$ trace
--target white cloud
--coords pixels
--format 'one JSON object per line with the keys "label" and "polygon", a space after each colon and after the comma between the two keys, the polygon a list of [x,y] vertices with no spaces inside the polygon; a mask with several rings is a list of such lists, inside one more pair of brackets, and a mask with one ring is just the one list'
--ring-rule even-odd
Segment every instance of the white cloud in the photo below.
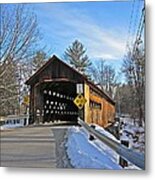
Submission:
{"label": "white cloud", "polygon": [[[48,29],[49,32],[51,28],[55,29],[53,36],[56,36],[63,40],[72,40],[76,38],[80,40],[84,43],[85,47],[87,47],[88,53],[91,57],[99,57],[105,59],[113,59],[113,60],[122,58],[123,57],[125,50],[125,43],[126,37],[125,32],[123,36],[122,32],[118,33],[119,32],[114,30],[118,27],[113,27],[113,29],[105,29],[107,28],[102,26],[104,25],[99,25],[82,11],[78,9],[79,10],[73,9],[65,9],[65,8],[61,6],[51,7],[47,6],[48,12],[47,10],[46,16],[44,13],[45,18],[50,22],[54,19],[57,23],[53,24],[53,28],[48,26],[48,23],[46,26],[49,30]],[[62,13],[57,13],[60,12]]]}

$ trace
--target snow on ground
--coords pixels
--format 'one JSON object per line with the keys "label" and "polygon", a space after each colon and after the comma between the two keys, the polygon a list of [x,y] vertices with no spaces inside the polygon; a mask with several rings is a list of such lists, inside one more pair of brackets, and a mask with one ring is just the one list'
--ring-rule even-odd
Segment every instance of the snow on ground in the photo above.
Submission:
{"label": "snow on ground", "polygon": [[[90,141],[89,140],[89,136],[86,131],[83,130],[85,129],[78,127],[71,127],[68,132],[68,140],[66,144],[67,149],[67,153],[73,167],[78,168],[83,168],[106,169],[111,169],[118,170],[122,169],[118,164],[118,156],[115,152],[105,145],[98,140]],[[109,133],[105,131],[104,132],[109,136],[114,139],[114,137]],[[98,130],[102,131],[101,130],[98,126]]]}
{"label": "snow on ground", "polygon": [[[105,152],[108,156],[110,156],[113,161],[118,163],[119,159],[119,155],[113,150],[109,147],[103,143],[101,143],[101,141],[97,139],[94,141],[94,145],[96,145],[96,146],[101,148],[101,150]],[[116,139],[116,137],[109,132],[98,125],[96,124],[92,124],[95,126],[95,130],[96,130],[107,137],[108,137],[113,140],[117,142],[121,142],[120,141]]]}
{"label": "snow on ground", "polygon": [[96,130],[102,134],[110,138],[110,139],[114,139],[112,140],[119,142],[116,138],[116,137],[106,130],[104,129],[100,126],[96,124],[92,124],[94,127],[95,125],[95,130]]}
{"label": "snow on ground", "polygon": [[125,118],[121,118],[121,122],[122,122],[120,134],[121,134],[120,138],[121,140],[125,140],[129,141],[129,148],[136,150],[138,152],[145,153],[145,131],[144,127],[139,127],[139,125],[137,124],[133,124],[135,123],[131,120],[133,119]]}

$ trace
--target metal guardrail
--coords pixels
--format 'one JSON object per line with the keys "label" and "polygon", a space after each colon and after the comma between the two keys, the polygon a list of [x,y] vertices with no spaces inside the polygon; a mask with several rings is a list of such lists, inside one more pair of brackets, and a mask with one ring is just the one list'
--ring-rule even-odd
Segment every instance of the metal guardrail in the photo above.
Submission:
{"label": "metal guardrail", "polygon": [[128,161],[132,163],[140,168],[144,170],[145,168],[145,158],[144,154],[139,153],[134,151],[131,149],[129,149],[118,142],[108,137],[94,129],[87,124],[82,120],[79,117],[78,119],[78,123],[82,126],[92,135],[93,135],[108,146],[116,152],[122,157]]}
{"label": "metal guardrail", "polygon": [[1,119],[1,121],[11,120],[18,119],[28,119],[29,117],[29,115],[11,115],[13,116],[8,116]]}
{"label": "metal guardrail", "polygon": [[27,126],[29,123],[29,115],[12,115],[10,116],[4,117],[0,119],[0,126],[7,124],[11,124],[9,125],[15,124],[19,124],[19,121],[24,121],[24,126]]}

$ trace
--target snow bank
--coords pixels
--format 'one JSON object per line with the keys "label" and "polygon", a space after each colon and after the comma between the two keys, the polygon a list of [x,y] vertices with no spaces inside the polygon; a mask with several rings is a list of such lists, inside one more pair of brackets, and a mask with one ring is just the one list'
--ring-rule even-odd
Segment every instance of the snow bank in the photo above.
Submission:
{"label": "snow bank", "polygon": [[[127,118],[121,118],[121,122],[123,122],[120,132],[121,132],[120,135],[121,133],[120,139],[122,140],[127,139],[125,140],[129,141],[129,148],[130,148],[138,152],[146,153],[145,152],[145,131],[144,127],[140,127],[138,124],[134,124],[134,121],[134,120],[130,118],[131,119]],[[132,121],[133,123],[131,123]]]}
{"label": "snow bank", "polygon": [[85,168],[104,169],[113,169],[118,170],[122,168],[117,164],[116,153],[113,151],[105,145],[99,141],[98,140],[90,141],[88,139],[88,134],[82,129],[84,128],[75,127],[73,127],[69,129],[68,136],[68,140],[66,144],[67,149],[67,153],[72,165],[76,168]]}
{"label": "snow bank", "polygon": [[109,138],[114,140],[115,141],[119,142],[114,135],[113,135],[109,132],[98,125],[97,124],[93,124],[91,125],[95,126],[95,130],[96,130],[107,137],[109,137]]}

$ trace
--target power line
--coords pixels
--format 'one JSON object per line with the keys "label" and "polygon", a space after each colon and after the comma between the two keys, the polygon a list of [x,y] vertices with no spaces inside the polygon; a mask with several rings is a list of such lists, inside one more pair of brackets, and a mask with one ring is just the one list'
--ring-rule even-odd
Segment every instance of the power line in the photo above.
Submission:
{"label": "power line", "polygon": [[129,24],[128,34],[127,38],[126,47],[125,49],[126,51],[130,43],[130,40],[131,36],[130,38],[131,34],[132,24],[134,11],[135,5],[135,0],[133,0],[132,3],[131,12]]}
{"label": "power line", "polygon": [[135,42],[134,40],[133,54],[135,53],[137,47],[141,42],[142,33],[144,28],[145,20],[145,8],[143,7],[141,11],[141,17],[139,23],[139,24],[136,35]]}
{"label": "power line", "polygon": [[[139,16],[137,16],[141,13],[140,4],[141,6],[140,0],[136,0],[137,4],[135,5],[135,18],[133,22],[133,30],[131,36],[131,38],[133,41],[131,41],[131,45],[135,44],[134,43],[134,37],[136,36],[136,30],[138,27],[138,21],[139,17],[138,19]],[[136,6],[137,5],[137,8]]]}
{"label": "power line", "polygon": [[145,21],[145,9],[144,6],[142,10],[140,22],[138,27],[136,36],[136,40],[139,39],[141,39],[142,32],[144,27]]}
{"label": "power line", "polygon": [[[133,44],[135,47],[135,43],[139,37],[140,39],[141,37],[141,35],[143,30],[144,12],[144,5],[142,9],[143,10],[137,11],[140,9],[141,1],[145,2],[142,0],[133,0],[132,3],[131,13],[130,18],[129,24],[128,35],[127,39],[126,44],[125,52],[129,50],[129,49],[133,49]],[[138,22],[138,16],[139,14],[139,23]],[[139,13],[140,13],[142,14],[140,16]],[[137,5],[136,3],[137,1]]]}

